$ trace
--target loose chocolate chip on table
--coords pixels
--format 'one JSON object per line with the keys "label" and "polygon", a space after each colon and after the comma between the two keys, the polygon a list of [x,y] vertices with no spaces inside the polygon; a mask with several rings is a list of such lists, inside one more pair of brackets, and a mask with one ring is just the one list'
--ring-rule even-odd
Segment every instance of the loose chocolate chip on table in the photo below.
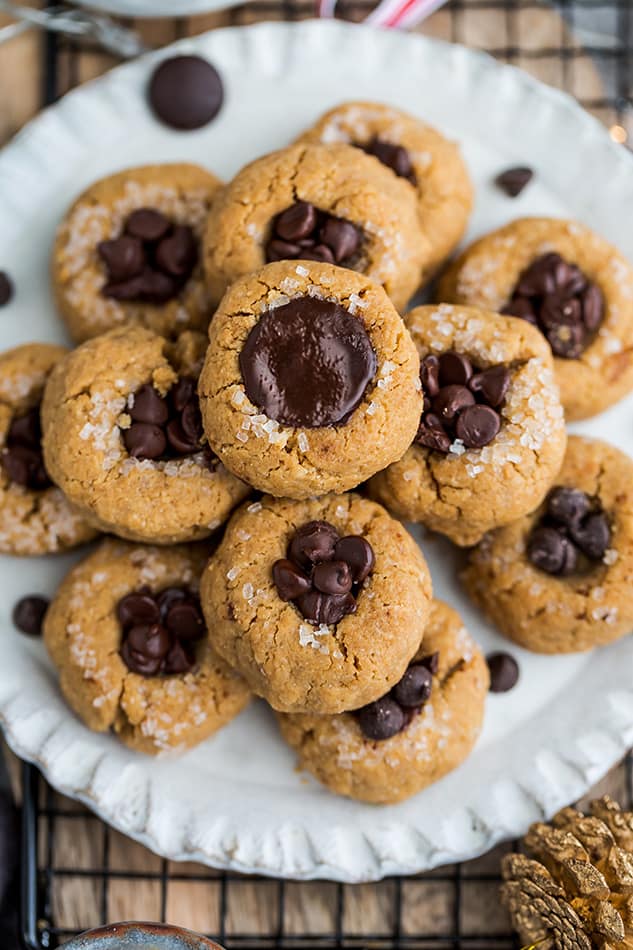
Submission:
{"label": "loose chocolate chip on table", "polygon": [[508,169],[498,175],[495,179],[495,184],[510,197],[517,197],[524,189],[533,177],[534,173],[532,169],[526,166],[516,166]]}
{"label": "loose chocolate chip on table", "polygon": [[490,692],[506,692],[512,689],[518,681],[519,677],[519,667],[517,661],[510,654],[503,652],[498,652],[488,655],[486,659],[490,674]]}
{"label": "loose chocolate chip on table", "polygon": [[415,663],[410,666],[392,691],[393,697],[402,707],[415,707],[420,706],[428,700],[431,694],[433,677],[431,671],[421,663]]}
{"label": "loose chocolate chip on table", "polygon": [[424,408],[415,442],[423,447],[446,454],[455,440],[459,438],[465,448],[481,448],[493,440],[501,427],[501,418],[498,410],[503,404],[510,382],[510,370],[501,364],[479,371],[473,367],[469,357],[455,351],[448,351],[439,356],[431,354],[422,359],[420,375],[424,396]]}
{"label": "loose chocolate chip on table", "polygon": [[353,262],[362,242],[362,233],[353,223],[318,210],[314,205],[304,201],[297,201],[278,215],[273,221],[271,235],[266,247],[266,256],[268,262],[286,259],[301,259],[349,265]]}
{"label": "loose chocolate chip on table", "polygon": [[291,601],[306,620],[316,624],[337,624],[347,615],[356,612],[360,585],[374,569],[375,557],[371,545],[363,537],[353,535],[341,537],[335,527],[326,521],[313,521],[297,528],[288,545],[286,558],[279,559],[272,565],[272,577],[279,596],[285,602]]}
{"label": "loose chocolate chip on table", "polygon": [[206,60],[200,57],[191,55],[182,55],[163,60],[155,70],[151,78],[148,91],[149,102],[155,115],[165,124],[178,130],[192,130],[204,126],[216,116],[222,106],[224,94],[222,80],[216,69]]}
{"label": "loose chocolate chip on table", "polygon": [[127,667],[133,672],[147,676],[189,672],[195,664],[195,654],[193,643],[203,637],[206,629],[200,605],[197,597],[184,588],[168,588],[155,595],[145,588],[126,595],[117,604],[116,613],[123,632],[120,654]]}
{"label": "loose chocolate chip on table", "polygon": [[602,561],[611,541],[611,529],[608,518],[597,501],[582,491],[565,486],[555,486],[546,498],[545,511],[528,536],[526,548],[528,560],[542,571],[554,575],[565,576],[585,569],[587,560],[592,564]]}
{"label": "loose chocolate chip on table", "polygon": [[568,262],[555,252],[550,252],[537,258],[522,272],[510,299],[501,312],[525,319],[537,326],[546,337],[555,355],[567,359],[578,359],[589,345],[604,319],[606,308],[604,296],[599,286],[589,280],[577,265]]}
{"label": "loose chocolate chip on table", "polygon": [[13,297],[14,290],[13,283],[7,273],[3,271],[0,271],[0,307],[7,305]]}
{"label": "loose chocolate chip on table", "polygon": [[412,184],[416,185],[416,177],[408,150],[402,146],[385,141],[376,136],[362,147],[363,151],[375,157],[384,165],[392,169],[398,176],[409,180]]}
{"label": "loose chocolate chip on table", "polygon": [[31,595],[20,599],[13,608],[12,617],[14,625],[22,632],[29,635],[36,636],[40,635],[42,631],[42,624],[49,605],[49,600],[43,597],[36,595]]}
{"label": "loose chocolate chip on table", "polygon": [[343,425],[361,402],[368,384],[376,372],[376,356],[362,321],[335,303],[305,296],[264,313],[251,330],[239,355],[239,364],[247,395],[268,417],[284,425],[303,428]]}
{"label": "loose chocolate chip on table", "polygon": [[360,728],[364,736],[369,739],[379,741],[390,738],[402,731],[406,724],[406,717],[400,705],[393,698],[386,696],[360,709],[356,714]]}

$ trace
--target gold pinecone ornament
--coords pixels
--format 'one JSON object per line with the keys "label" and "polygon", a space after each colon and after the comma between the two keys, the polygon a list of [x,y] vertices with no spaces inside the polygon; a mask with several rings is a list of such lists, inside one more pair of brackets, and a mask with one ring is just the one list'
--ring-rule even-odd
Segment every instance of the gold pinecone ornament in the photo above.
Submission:
{"label": "gold pinecone ornament", "polygon": [[536,945],[542,950],[633,950],[633,812],[623,812],[616,802],[606,796],[591,803],[589,817],[570,807],[559,812],[550,824],[536,823],[530,829],[523,842],[527,854],[510,854],[503,859],[502,869],[504,881],[501,892],[502,900],[510,912],[514,927],[525,945]]}

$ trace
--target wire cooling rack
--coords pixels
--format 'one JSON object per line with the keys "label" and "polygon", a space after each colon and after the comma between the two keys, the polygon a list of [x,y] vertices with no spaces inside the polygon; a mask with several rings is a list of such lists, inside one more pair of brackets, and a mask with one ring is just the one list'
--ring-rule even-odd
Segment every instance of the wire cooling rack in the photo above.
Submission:
{"label": "wire cooling rack", "polygon": [[[242,876],[190,865],[182,866],[146,855],[122,860],[119,836],[80,807],[55,794],[32,766],[23,766],[23,841],[21,927],[26,950],[56,948],[77,932],[121,916],[121,894],[132,890],[133,882],[144,899],[127,915],[184,924],[205,932],[231,950],[367,948],[373,950],[456,950],[506,950],[517,947],[497,898],[501,855],[514,846],[509,844],[476,861],[407,879],[393,878],[375,885],[353,886],[323,883],[297,883]],[[536,0],[451,0],[420,31],[485,49],[499,59],[518,65],[575,95],[585,107],[605,122],[615,140],[633,142],[633,12],[631,0],[562,0],[552,5]],[[48,104],[83,79],[112,63],[106,56],[97,67],[85,61],[98,52],[49,33],[43,44],[42,104]],[[313,15],[313,0],[257,0],[213,17],[177,21],[158,27],[159,43],[217,25],[236,25],[260,19],[300,19]],[[617,775],[619,797],[633,807],[633,757],[630,753]],[[372,0],[339,0],[338,16],[361,21],[372,7]],[[62,830],[72,842],[74,830],[89,846],[59,858],[57,847]],[[178,911],[194,892],[200,916],[184,920]],[[63,910],[69,893],[86,916],[68,919]],[[156,27],[138,21],[132,25],[156,43]],[[552,17],[544,31],[537,28],[540,15]],[[261,921],[254,933],[252,919]]]}

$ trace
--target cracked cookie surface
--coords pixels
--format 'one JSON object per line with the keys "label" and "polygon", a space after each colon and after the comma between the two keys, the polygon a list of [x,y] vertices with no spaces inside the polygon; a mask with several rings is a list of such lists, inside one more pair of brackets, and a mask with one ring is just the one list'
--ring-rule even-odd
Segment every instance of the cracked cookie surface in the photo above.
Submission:
{"label": "cracked cookie surface", "polygon": [[101,528],[126,538],[165,544],[202,538],[213,532],[228,516],[233,507],[250,493],[248,487],[217,462],[210,464],[203,444],[194,453],[175,458],[159,459],[131,457],[123,439],[131,424],[131,396],[149,383],[162,395],[168,394],[180,375],[197,376],[207,340],[200,334],[184,333],[174,345],[143,327],[118,328],[84,343],[58,363],[49,378],[42,405],[45,462],[53,478],[80,509],[88,514]]}
{"label": "cracked cookie surface", "polygon": [[190,226],[200,245],[212,198],[222,183],[213,174],[195,165],[174,163],[131,168],[97,181],[77,198],[58,228],[51,261],[52,282],[55,301],[74,341],[79,343],[123,324],[140,325],[166,336],[174,336],[185,330],[206,330],[213,311],[203,276],[201,248],[191,276],[175,296],[163,303],[119,300],[102,295],[108,280],[106,269],[98,251],[98,243],[119,238],[130,214],[142,208],[152,208],[164,214],[172,224]]}
{"label": "cracked cookie surface", "polygon": [[[209,328],[210,343],[199,383],[200,404],[205,429],[210,445],[230,470],[256,488],[274,495],[299,498],[330,491],[341,492],[352,488],[405,453],[416,432],[422,401],[418,375],[419,359],[407,329],[381,287],[361,275],[328,264],[290,261],[271,264],[235,283],[226,294]],[[303,297],[336,303],[365,331],[375,355],[376,368],[355,411],[340,425],[324,425],[316,428],[284,426],[269,418],[247,397],[239,361],[248,336],[265,314]]]}
{"label": "cracked cookie surface", "polygon": [[370,480],[370,494],[398,516],[447,535],[453,542],[464,547],[476,543],[486,531],[519,518],[542,501],[562,463],[566,442],[566,432],[548,345],[540,333],[524,321],[468,307],[442,305],[418,307],[406,315],[405,319],[421,358],[453,351],[468,357],[479,370],[502,363],[511,370],[507,393],[499,411],[502,426],[492,441],[481,448],[467,448],[456,439],[445,454],[414,443],[404,456]]}
{"label": "cracked cookie surface", "polygon": [[370,149],[370,154],[381,154],[381,145],[387,145],[385,158],[398,168],[399,155],[393,155],[393,147],[404,149],[407,154],[399,175],[408,171],[412,189],[416,191],[421,225],[431,245],[431,254],[424,267],[423,281],[429,277],[461,240],[467,225],[473,202],[473,187],[458,145],[421,120],[393,107],[374,102],[352,101],[333,108],[319,119],[314,126],[300,136],[300,142],[328,144],[342,143]]}
{"label": "cracked cookie surface", "polygon": [[182,674],[146,676],[130,671],[121,657],[122,630],[117,614],[117,604],[123,597],[145,587],[156,593],[173,586],[185,586],[195,594],[209,551],[204,545],[185,545],[162,548],[135,545],[108,538],[87,558],[74,567],[63,581],[47,612],[44,627],[44,641],[59,674],[61,689],[70,706],[90,729],[100,732],[112,729],[127,746],[150,754],[182,750],[203,741],[236,716],[249,703],[250,693],[244,681],[229,669],[211,648],[207,636],[196,644],[196,663],[192,671]]}
{"label": "cracked cookie surface", "polygon": [[355,715],[349,712],[332,716],[308,714],[277,714],[282,736],[298,754],[299,767],[307,770],[334,792],[364,801],[376,803],[395,803],[407,798],[436,781],[455,768],[468,756],[480,733],[489,681],[488,669],[480,650],[465,628],[458,613],[440,600],[433,600],[422,642],[413,660],[419,660],[437,652],[439,663],[428,700],[401,731],[389,738],[377,741],[366,738]]}
{"label": "cracked cookie surface", "polygon": [[[382,696],[402,675],[419,644],[427,620],[431,594],[429,570],[418,547],[400,523],[391,518],[382,507],[353,494],[296,502],[265,497],[261,501],[243,506],[230,521],[222,541],[201,577],[201,602],[214,648],[246,679],[253,691],[279,710],[330,713],[359,707]],[[274,562],[286,557],[288,545],[297,528],[315,519],[329,522],[342,535],[362,535],[373,548],[375,567],[358,594],[356,612],[329,626],[309,623],[293,603],[282,601],[271,575]]]}
{"label": "cracked cookie surface", "polygon": [[611,538],[602,562],[566,576],[553,576],[536,567],[527,556],[527,544],[533,529],[543,516],[543,507],[511,524],[487,535],[471,554],[469,564],[462,574],[463,583],[470,596],[504,634],[526,648],[540,653],[562,653],[586,650],[611,642],[630,632],[633,625],[633,462],[619,450],[601,441],[570,436],[564,464],[554,484],[585,492],[599,503],[610,524]]}
{"label": "cracked cookie surface", "polygon": [[298,201],[310,203],[318,210],[349,222],[363,233],[362,246],[353,269],[382,285],[398,310],[404,306],[419,286],[421,272],[431,253],[430,245],[420,225],[414,193],[408,183],[398,179],[374,157],[360,154],[358,150],[344,145],[329,146],[297,144],[258,159],[245,167],[215,198],[208,220],[204,244],[204,263],[209,289],[214,300],[219,301],[228,286],[240,277],[258,269],[266,262],[266,250],[275,218]]}
{"label": "cracked cookie surface", "polygon": [[499,312],[508,304],[522,274],[540,256],[554,252],[570,264],[574,264],[600,289],[604,302],[604,316],[591,342],[578,357],[573,359],[555,358],[555,371],[567,419],[581,419],[597,414],[619,400],[633,388],[633,266],[610,244],[581,223],[548,218],[526,218],[517,220],[483,237],[470,246],[449,267],[440,281],[437,292],[437,300],[480,307]]}
{"label": "cracked cookie surface", "polygon": [[[3,464],[0,468],[0,549],[3,553],[19,555],[38,555],[66,550],[89,541],[96,536],[97,531],[54,484],[37,491],[11,480]],[[65,348],[50,344],[32,343],[16,347],[0,355],[0,445],[3,455],[9,451],[7,443],[12,421],[38,409],[46,381],[53,368],[67,353]]]}

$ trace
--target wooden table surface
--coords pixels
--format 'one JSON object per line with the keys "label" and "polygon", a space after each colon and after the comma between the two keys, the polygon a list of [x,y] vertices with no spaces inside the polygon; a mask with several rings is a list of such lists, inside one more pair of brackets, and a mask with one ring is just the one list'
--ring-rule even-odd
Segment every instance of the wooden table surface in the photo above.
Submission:
{"label": "wooden table surface", "polygon": [[[459,4],[458,10],[440,9],[419,31],[484,49],[502,50],[511,47],[511,60],[547,83],[566,88],[583,101],[599,101],[604,95],[601,78],[591,58],[583,54],[573,36],[555,12],[535,5],[518,7],[512,14],[492,6],[487,10],[471,8],[467,0]],[[157,880],[135,881],[121,877],[110,884],[104,909],[99,881],[86,876],[68,874],[54,881],[51,915],[58,926],[82,930],[105,920],[159,919],[163,902],[168,920],[203,932],[218,933],[219,884],[215,872],[188,865],[177,866],[180,880],[170,882],[164,895]],[[44,81],[44,39],[40,32],[32,30],[0,47],[0,144],[5,142],[42,108]],[[507,918],[498,904],[496,881],[467,881],[469,874],[485,871],[497,875],[502,848],[465,867],[461,917],[464,933],[508,932]],[[405,933],[450,933],[454,923],[454,888],[429,876],[423,888],[402,884],[402,920]],[[97,819],[88,816],[57,821],[49,856],[56,868],[96,868],[104,861],[102,829]],[[331,930],[334,898],[331,884],[291,884],[285,889],[285,932],[300,934]],[[350,934],[389,932],[394,882],[346,888],[343,928]],[[273,895],[275,884],[245,882],[238,891],[232,890],[227,909],[227,933],[273,933],[276,926]],[[262,18],[262,8],[255,2],[238,10],[175,21],[138,21],[134,24],[148,44],[158,47],[180,36],[194,34],[221,25],[252,22]],[[76,56],[61,53],[58,76],[58,94],[107,70],[117,62],[113,57],[93,49]],[[113,833],[110,837],[106,864],[119,872],[157,872],[161,861],[143,848]],[[626,770],[623,765],[615,769],[595,791],[607,791],[624,802],[627,794]],[[351,18],[360,20],[369,8],[367,0],[348,1],[344,12]],[[616,122],[615,111],[601,107],[593,110],[608,127]],[[311,15],[311,3],[291,7],[296,18]],[[17,796],[20,788],[17,761],[8,753]],[[283,19],[282,9],[266,6],[266,19]],[[201,881],[186,881],[188,872],[207,876]],[[572,55],[562,60],[557,49],[571,51]],[[553,55],[540,55],[543,46],[554,50]],[[83,810],[66,800],[63,807]],[[10,21],[0,14],[0,27]]]}

